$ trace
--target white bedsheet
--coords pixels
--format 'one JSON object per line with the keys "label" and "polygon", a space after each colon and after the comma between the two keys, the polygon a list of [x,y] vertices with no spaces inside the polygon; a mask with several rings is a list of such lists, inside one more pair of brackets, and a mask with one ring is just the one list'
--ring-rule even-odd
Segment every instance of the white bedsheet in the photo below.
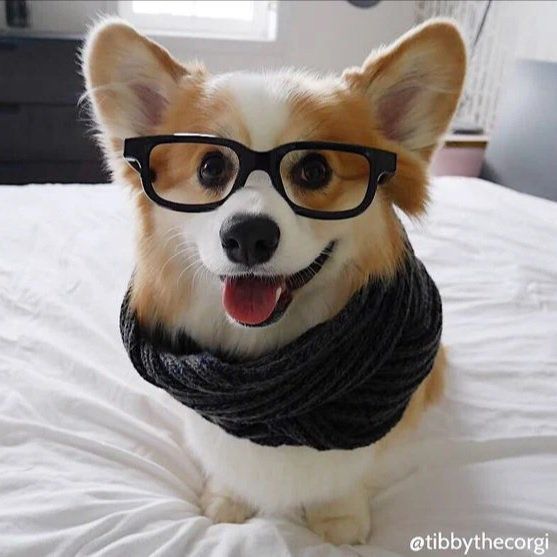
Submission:
{"label": "white bedsheet", "polygon": [[[202,477],[185,448],[180,405],[139,378],[127,360],[118,335],[118,309],[132,266],[132,226],[125,192],[114,186],[40,186],[0,187],[0,554],[30,557],[50,555],[156,556],[288,556],[361,555],[379,557],[406,555],[464,555],[464,551],[410,551],[410,538],[440,532],[446,536],[547,536],[550,544],[544,555],[557,556],[557,204],[523,195],[479,180],[446,178],[435,181],[429,217],[421,224],[408,226],[414,245],[440,286],[445,308],[444,340],[450,352],[450,377],[446,400],[428,416],[420,431],[416,468],[407,476],[382,490],[372,503],[374,532],[368,545],[338,548],[322,543],[297,517],[255,518],[243,525],[214,525],[197,509]],[[469,550],[468,555],[535,555],[531,550]]]}

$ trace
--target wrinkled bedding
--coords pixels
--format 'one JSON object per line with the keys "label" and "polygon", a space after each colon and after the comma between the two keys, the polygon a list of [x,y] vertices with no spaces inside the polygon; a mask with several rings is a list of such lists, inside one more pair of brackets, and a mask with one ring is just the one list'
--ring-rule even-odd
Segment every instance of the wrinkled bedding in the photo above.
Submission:
{"label": "wrinkled bedding", "polygon": [[[372,503],[374,529],[367,545],[337,548],[323,542],[306,528],[297,513],[279,517],[258,516],[241,525],[215,525],[199,514],[198,500],[203,478],[187,449],[180,404],[141,380],[133,370],[122,348],[118,330],[118,309],[133,265],[133,226],[126,191],[116,186],[54,186],[0,187],[0,253],[0,555],[28,557],[52,555],[147,556],[301,555],[309,557],[341,555],[392,557],[407,555],[464,555],[463,550],[411,551],[410,539],[440,532],[446,536],[497,536],[548,537],[544,555],[557,556],[557,204],[475,179],[450,177],[434,181],[429,216],[419,223],[405,221],[416,250],[438,283],[444,302],[444,338],[450,361],[447,394],[441,405],[430,412],[417,433],[412,469],[381,489]],[[469,550],[468,555],[534,555],[533,549]]]}

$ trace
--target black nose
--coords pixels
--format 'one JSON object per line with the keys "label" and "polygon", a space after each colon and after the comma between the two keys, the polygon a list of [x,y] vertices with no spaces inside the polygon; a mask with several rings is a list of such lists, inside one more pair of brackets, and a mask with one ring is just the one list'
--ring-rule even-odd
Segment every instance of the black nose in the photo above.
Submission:
{"label": "black nose", "polygon": [[244,214],[230,216],[222,225],[220,231],[221,244],[227,256],[232,262],[244,264],[250,266],[268,261],[276,250],[280,237],[280,230],[277,224],[267,216],[256,216]]}

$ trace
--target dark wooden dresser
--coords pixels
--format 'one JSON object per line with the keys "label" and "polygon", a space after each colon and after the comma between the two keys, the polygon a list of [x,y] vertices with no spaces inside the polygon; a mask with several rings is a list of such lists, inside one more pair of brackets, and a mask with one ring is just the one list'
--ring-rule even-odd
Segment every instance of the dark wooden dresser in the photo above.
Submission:
{"label": "dark wooden dresser", "polygon": [[93,183],[110,181],[108,175],[103,168],[101,154],[94,141],[85,106],[78,107],[78,101],[83,91],[83,80],[79,73],[78,53],[81,43],[78,39],[24,38],[9,36],[0,36],[0,184],[53,183]]}

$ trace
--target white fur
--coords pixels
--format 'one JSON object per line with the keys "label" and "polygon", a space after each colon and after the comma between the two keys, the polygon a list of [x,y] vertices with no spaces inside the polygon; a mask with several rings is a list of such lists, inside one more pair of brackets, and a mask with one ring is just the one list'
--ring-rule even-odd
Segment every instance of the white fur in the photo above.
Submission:
{"label": "white fur", "polygon": [[287,95],[288,91],[280,74],[255,74],[246,72],[224,74],[213,79],[212,86],[214,90],[226,90],[232,95],[247,127],[250,136],[252,149],[262,151],[271,149],[277,145],[277,138],[283,130],[289,114],[288,100]]}
{"label": "white fur", "polygon": [[292,507],[326,502],[346,494],[363,480],[372,462],[373,446],[347,451],[338,450],[320,451],[306,447],[267,447],[234,437],[207,421],[191,410],[187,410],[186,431],[188,441],[207,472],[223,486],[229,489],[254,506],[267,510],[283,510]]}

